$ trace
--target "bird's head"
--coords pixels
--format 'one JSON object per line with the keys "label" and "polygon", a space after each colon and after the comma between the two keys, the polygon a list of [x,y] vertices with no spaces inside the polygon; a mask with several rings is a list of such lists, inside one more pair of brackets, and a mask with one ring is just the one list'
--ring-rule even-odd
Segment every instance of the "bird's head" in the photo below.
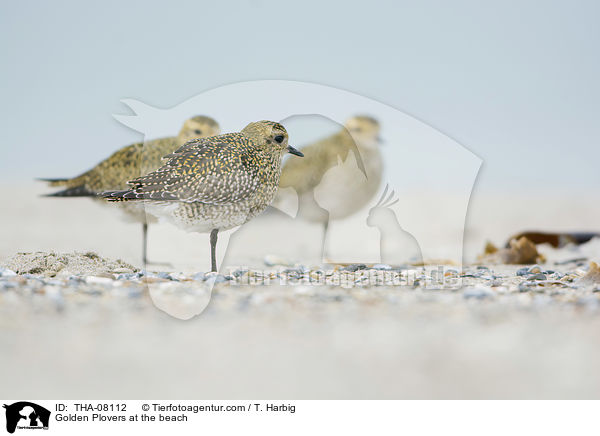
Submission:
{"label": "bird's head", "polygon": [[183,144],[195,138],[201,138],[219,135],[220,133],[220,128],[217,122],[212,118],[205,116],[196,116],[186,120],[178,135],[178,143]]}
{"label": "bird's head", "polygon": [[346,121],[344,126],[348,131],[357,145],[368,147],[376,147],[381,141],[379,136],[380,130],[380,126],[377,120],[371,117],[363,115],[359,115],[351,118]]}
{"label": "bird's head", "polygon": [[241,133],[252,140],[260,146],[271,152],[277,152],[283,155],[286,151],[297,156],[303,157],[302,153],[290,145],[288,143],[288,134],[286,130],[281,124],[271,121],[259,121],[248,124]]}

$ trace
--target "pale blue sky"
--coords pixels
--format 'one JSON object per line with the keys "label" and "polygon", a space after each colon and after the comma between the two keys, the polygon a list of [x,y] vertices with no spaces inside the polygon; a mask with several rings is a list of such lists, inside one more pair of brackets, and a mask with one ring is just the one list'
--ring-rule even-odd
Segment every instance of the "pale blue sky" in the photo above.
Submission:
{"label": "pale blue sky", "polygon": [[557,188],[573,192],[598,188],[600,153],[600,50],[599,3],[579,1],[453,1],[326,3],[322,1],[282,2],[167,2],[148,6],[148,2],[101,1],[92,3],[56,1],[51,2],[13,1],[0,5],[1,83],[2,143],[1,180],[29,181],[35,177],[75,176],[122,145],[138,140],[140,135],[115,121],[111,114],[129,112],[118,100],[131,97],[159,107],[171,107],[205,90],[234,82],[259,79],[287,79],[314,82],[346,89],[398,108],[456,139],[485,160],[476,188],[480,193],[520,189],[535,193]]}

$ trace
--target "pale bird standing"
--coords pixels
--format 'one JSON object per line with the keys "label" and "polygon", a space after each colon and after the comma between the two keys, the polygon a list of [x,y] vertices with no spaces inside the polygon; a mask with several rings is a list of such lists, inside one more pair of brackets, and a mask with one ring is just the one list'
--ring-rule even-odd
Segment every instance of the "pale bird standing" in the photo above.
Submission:
{"label": "pale bird standing", "polygon": [[[51,197],[86,197],[97,198],[100,193],[110,190],[128,189],[128,181],[157,169],[164,163],[162,158],[190,140],[218,135],[220,131],[218,123],[210,117],[204,116],[195,116],[185,121],[177,136],[157,139],[132,144],[121,148],[89,170],[79,176],[69,179],[40,179],[49,182],[49,186],[63,187],[67,189],[46,196]],[[144,207],[140,204],[123,203],[120,208],[124,213],[124,218],[129,221],[142,223],[143,237],[142,257],[144,263],[148,263],[147,254],[147,244],[148,224],[156,222],[156,218],[146,214]]]}
{"label": "pale bird standing", "polygon": [[289,160],[285,163],[281,177],[280,188],[293,187],[298,195],[298,216],[306,221],[321,223],[323,227],[322,254],[324,256],[329,221],[346,218],[367,205],[377,193],[382,179],[383,161],[379,147],[380,143],[379,135],[380,127],[376,120],[368,116],[356,116],[347,120],[343,128],[339,132],[300,149],[306,157],[301,160]]}

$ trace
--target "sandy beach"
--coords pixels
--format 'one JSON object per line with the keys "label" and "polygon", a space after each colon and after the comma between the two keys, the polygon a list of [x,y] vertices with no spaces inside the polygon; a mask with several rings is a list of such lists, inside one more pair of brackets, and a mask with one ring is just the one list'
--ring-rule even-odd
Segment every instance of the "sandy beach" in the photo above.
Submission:
{"label": "sandy beach", "polygon": [[[449,277],[460,281],[462,286],[438,289],[421,281],[400,287],[393,282],[402,271],[372,263],[348,265],[266,265],[253,249],[240,257],[249,267],[207,276],[208,252],[205,235],[190,235],[161,224],[150,230],[150,257],[173,265],[144,269],[139,260],[141,233],[138,225],[123,223],[115,212],[90,200],[61,200],[38,198],[45,188],[34,185],[21,188],[18,203],[1,214],[0,279],[0,371],[4,388],[16,397],[101,398],[131,397],[200,398],[598,398],[600,390],[600,281],[589,273],[590,261],[598,260],[600,241],[594,240],[580,246],[561,249],[539,248],[548,261],[538,266],[473,264],[488,239],[501,246],[508,235],[530,227],[551,230],[571,229],[573,216],[578,217],[578,230],[591,230],[599,211],[581,198],[558,207],[545,198],[472,198],[465,234],[464,266],[446,265]],[[315,284],[315,272],[320,269],[351,278],[342,285]],[[381,283],[361,281],[364,273],[383,274]],[[265,275],[271,278],[269,285],[255,284]],[[418,267],[409,267],[417,278],[425,273]],[[268,234],[270,222],[256,221]],[[10,374],[27,374],[27,383]],[[537,213],[523,215],[524,207]]]}

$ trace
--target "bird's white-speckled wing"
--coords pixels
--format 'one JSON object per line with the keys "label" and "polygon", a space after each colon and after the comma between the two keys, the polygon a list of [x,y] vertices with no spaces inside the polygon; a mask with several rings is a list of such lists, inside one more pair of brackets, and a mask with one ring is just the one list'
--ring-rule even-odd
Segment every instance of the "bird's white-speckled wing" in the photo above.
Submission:
{"label": "bird's white-speckled wing", "polygon": [[168,156],[168,160],[162,167],[147,175],[130,181],[131,191],[122,197],[126,199],[141,199],[169,201],[198,202],[209,204],[231,204],[242,200],[256,191],[259,185],[258,168],[250,164],[253,158],[248,151],[248,139],[239,134],[228,134],[215,137],[190,141]]}

